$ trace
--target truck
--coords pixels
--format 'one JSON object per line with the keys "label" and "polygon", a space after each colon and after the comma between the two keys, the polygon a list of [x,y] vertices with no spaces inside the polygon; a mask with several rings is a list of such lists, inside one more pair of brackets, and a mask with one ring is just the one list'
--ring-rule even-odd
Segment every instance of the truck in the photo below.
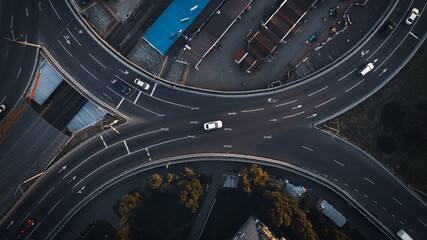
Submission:
{"label": "truck", "polygon": [[414,240],[408,235],[410,234],[408,234],[402,229],[401,229],[397,232],[397,236],[402,240]]}

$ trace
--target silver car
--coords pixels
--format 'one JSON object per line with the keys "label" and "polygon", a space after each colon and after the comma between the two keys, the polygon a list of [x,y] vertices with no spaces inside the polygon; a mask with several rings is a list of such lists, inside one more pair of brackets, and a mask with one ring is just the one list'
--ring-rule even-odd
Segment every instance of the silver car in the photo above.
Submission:
{"label": "silver car", "polygon": [[419,16],[419,10],[417,8],[413,8],[407,18],[405,22],[407,25],[411,25],[414,21],[416,18],[417,17]]}

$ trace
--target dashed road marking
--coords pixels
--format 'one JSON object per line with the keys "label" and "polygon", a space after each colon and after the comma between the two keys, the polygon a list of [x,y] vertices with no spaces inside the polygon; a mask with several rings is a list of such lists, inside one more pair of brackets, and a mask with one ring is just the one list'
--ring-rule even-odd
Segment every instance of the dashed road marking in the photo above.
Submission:
{"label": "dashed road marking", "polygon": [[54,188],[55,187],[52,187],[38,202],[39,205],[44,199]]}
{"label": "dashed road marking", "polygon": [[364,178],[364,179],[372,184],[375,184],[373,181],[365,177]]}
{"label": "dashed road marking", "polygon": [[275,105],[275,107],[278,107],[290,104],[295,102],[298,100],[293,100],[289,102],[288,102]]}
{"label": "dashed road marking", "polygon": [[356,68],[354,69],[350,72],[344,76],[342,78],[338,79],[338,83],[339,82],[355,71],[358,69]]}
{"label": "dashed road marking", "polygon": [[286,119],[292,117],[305,113],[305,111],[304,111],[294,114],[283,117],[282,118],[282,119]]}
{"label": "dashed road marking", "polygon": [[317,108],[332,101],[336,99],[336,97],[334,97],[330,99],[314,107]]}
{"label": "dashed road marking", "polygon": [[422,221],[420,218],[419,221],[420,222],[426,227],[427,227],[427,224]]}
{"label": "dashed road marking", "polygon": [[139,98],[141,94],[141,91],[139,91],[139,92],[135,100],[134,99],[134,104],[136,104],[136,103]]}
{"label": "dashed road marking", "polygon": [[118,109],[123,102],[124,100],[124,99],[123,97],[117,106],[116,109]]}
{"label": "dashed road marking", "polygon": [[334,181],[338,182],[339,180],[335,178],[334,177]]}
{"label": "dashed road marking", "polygon": [[309,151],[313,152],[314,150],[305,146],[300,146],[303,148]]}
{"label": "dashed road marking", "polygon": [[365,198],[369,198],[368,197],[365,193],[364,196]]}
{"label": "dashed road marking", "polygon": [[150,94],[150,96],[153,96],[155,90],[157,85],[157,84],[156,82]]}
{"label": "dashed road marking", "polygon": [[318,93],[328,88],[328,86],[325,87],[314,92],[307,95],[307,97],[309,97]]}
{"label": "dashed road marking", "polygon": [[224,148],[232,148],[232,145],[223,145]]}
{"label": "dashed road marking", "polygon": [[124,141],[123,141],[123,142],[125,146],[128,153],[129,155],[130,153],[128,146],[125,139]]}
{"label": "dashed road marking", "polygon": [[263,139],[270,139],[271,140],[272,139],[272,135],[267,135],[269,136],[263,136]]}
{"label": "dashed road marking", "polygon": [[277,119],[269,119],[271,120],[267,120],[270,122],[277,122]]}
{"label": "dashed road marking", "polygon": [[94,78],[94,79],[99,80],[96,76],[95,76],[88,70],[84,67],[85,66],[80,65],[86,72]]}
{"label": "dashed road marking", "polygon": [[69,52],[59,40],[58,38],[57,40],[64,50],[68,53],[71,58],[73,58],[72,54]]}
{"label": "dashed road marking", "polygon": [[100,135],[100,139],[101,139],[105,147],[106,149],[107,147],[107,145],[102,136],[103,135]]}
{"label": "dashed road marking", "polygon": [[19,78],[22,68],[23,67],[20,67],[18,72],[16,78]]}
{"label": "dashed road marking", "polygon": [[106,66],[104,65],[91,54],[89,52],[89,56],[93,59],[100,65],[105,69],[106,69]]}
{"label": "dashed road marking", "polygon": [[357,83],[353,86],[346,90],[345,93],[346,93],[354,88],[364,81],[364,79],[363,79]]}
{"label": "dashed road marking", "polygon": [[347,187],[350,186],[346,183],[343,184]]}
{"label": "dashed road marking", "polygon": [[390,215],[394,218],[395,218],[397,217],[393,214]]}
{"label": "dashed road marking", "polygon": [[357,192],[359,192],[359,190],[357,189],[353,189]]}
{"label": "dashed road marking", "polygon": [[67,27],[66,29],[73,38],[77,43],[79,46],[82,46],[80,43],[71,32]]}
{"label": "dashed road marking", "polygon": [[332,160],[339,165],[341,165],[342,167],[346,166],[344,164],[336,160]]}
{"label": "dashed road marking", "polygon": [[228,115],[237,115],[237,113],[235,112],[228,112]]}
{"label": "dashed road marking", "polygon": [[243,110],[240,112],[245,113],[250,112],[261,111],[265,109],[263,108],[257,108],[257,109]]}
{"label": "dashed road marking", "polygon": [[61,19],[61,17],[59,15],[51,2],[51,0],[49,0],[49,2],[54,11],[59,19],[60,21]]}
{"label": "dashed road marking", "polygon": [[414,34],[415,33],[409,32],[409,34],[418,40],[420,40],[419,37]]}
{"label": "dashed road marking", "polygon": [[384,207],[381,208],[385,211],[386,211],[388,210]]}
{"label": "dashed road marking", "polygon": [[393,197],[392,197],[394,201],[395,201],[400,205],[402,206],[403,204],[395,198]]}
{"label": "dashed road marking", "polygon": [[376,204],[378,204],[378,202],[374,200],[373,202]]}
{"label": "dashed road marking", "polygon": [[57,205],[61,202],[63,198],[62,198],[50,209],[51,210],[47,213],[50,214]]}

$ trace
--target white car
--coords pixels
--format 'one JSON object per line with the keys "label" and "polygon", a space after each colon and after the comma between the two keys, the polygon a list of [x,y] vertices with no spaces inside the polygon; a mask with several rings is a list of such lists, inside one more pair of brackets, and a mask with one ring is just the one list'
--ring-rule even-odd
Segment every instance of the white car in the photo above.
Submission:
{"label": "white car", "polygon": [[359,74],[360,76],[364,76],[372,70],[374,69],[374,67],[373,63],[368,63],[366,66],[361,69],[360,68]]}
{"label": "white car", "polygon": [[205,130],[209,130],[218,129],[223,127],[223,124],[221,120],[216,120],[218,121],[214,121],[208,122],[204,124],[204,128]]}
{"label": "white car", "polygon": [[6,105],[5,104],[1,104],[0,107],[0,114],[2,114],[6,109]]}
{"label": "white car", "polygon": [[407,25],[411,25],[414,21],[416,18],[417,17],[419,16],[419,10],[417,8],[413,8],[410,13],[405,22]]}
{"label": "white car", "polygon": [[151,86],[147,83],[143,81],[138,78],[137,77],[134,81],[135,84],[141,87],[143,88],[141,89],[148,90],[150,87]]}

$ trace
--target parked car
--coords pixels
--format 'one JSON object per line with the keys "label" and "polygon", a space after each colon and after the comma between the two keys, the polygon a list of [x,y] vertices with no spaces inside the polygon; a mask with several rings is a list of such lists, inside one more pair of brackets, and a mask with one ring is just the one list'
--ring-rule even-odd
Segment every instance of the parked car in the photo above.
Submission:
{"label": "parked car", "polygon": [[143,88],[141,89],[148,90],[149,90],[150,86],[149,84],[143,81],[138,78],[137,77],[134,81],[135,84],[141,87]]}
{"label": "parked car", "polygon": [[417,8],[413,8],[409,14],[405,22],[407,25],[411,25],[414,21],[416,18],[417,17],[419,16],[419,10]]}
{"label": "parked car", "polygon": [[4,113],[2,112],[5,112],[6,108],[6,105],[5,104],[1,104],[0,107],[0,115]]}
{"label": "parked car", "polygon": [[222,128],[223,124],[221,120],[216,120],[218,121],[213,121],[205,123],[204,125],[204,129],[206,130],[210,130]]}
{"label": "parked car", "polygon": [[123,94],[128,95],[130,94],[132,90],[131,89],[127,84],[121,81],[119,81],[115,79],[112,81],[111,81],[118,90],[120,90]]}
{"label": "parked car", "polygon": [[371,71],[374,67],[373,63],[368,63],[366,66],[361,69],[360,68],[359,74],[360,76],[364,76]]}
{"label": "parked car", "polygon": [[34,226],[34,221],[30,219],[30,220],[27,221],[23,226],[20,231],[21,236],[22,235],[24,234]]}
{"label": "parked car", "polygon": [[395,28],[397,24],[396,23],[395,21],[391,20],[383,27],[383,28],[381,32],[381,36],[386,37],[390,35]]}
{"label": "parked car", "polygon": [[343,21],[345,26],[350,25],[352,24],[350,19],[350,15],[349,17],[348,13],[344,13],[343,16]]}

